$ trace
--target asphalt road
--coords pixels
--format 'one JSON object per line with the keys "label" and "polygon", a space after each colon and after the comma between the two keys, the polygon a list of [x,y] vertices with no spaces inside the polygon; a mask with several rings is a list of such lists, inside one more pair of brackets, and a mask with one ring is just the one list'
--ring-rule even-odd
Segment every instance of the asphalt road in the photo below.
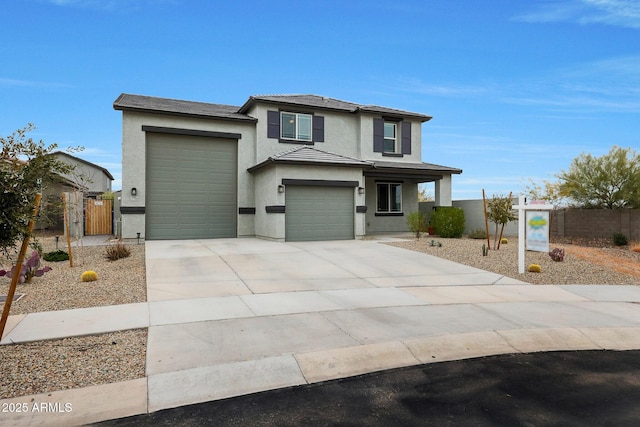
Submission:
{"label": "asphalt road", "polygon": [[186,406],[97,424],[101,426],[342,426],[459,426],[463,425],[486,426],[640,426],[640,351],[581,351],[504,355],[460,361],[437,363],[388,371],[328,382],[265,392],[234,398]]}

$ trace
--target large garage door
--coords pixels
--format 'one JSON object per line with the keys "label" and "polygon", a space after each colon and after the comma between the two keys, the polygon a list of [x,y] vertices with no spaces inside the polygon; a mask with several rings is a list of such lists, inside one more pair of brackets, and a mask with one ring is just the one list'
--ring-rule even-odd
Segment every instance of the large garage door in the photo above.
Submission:
{"label": "large garage door", "polygon": [[336,240],[354,238],[354,187],[298,186],[287,186],[285,196],[286,201],[285,220],[285,237],[287,241]]}
{"label": "large garage door", "polygon": [[181,239],[237,237],[237,141],[233,140],[206,137],[153,133],[147,133],[146,196],[146,239]]}

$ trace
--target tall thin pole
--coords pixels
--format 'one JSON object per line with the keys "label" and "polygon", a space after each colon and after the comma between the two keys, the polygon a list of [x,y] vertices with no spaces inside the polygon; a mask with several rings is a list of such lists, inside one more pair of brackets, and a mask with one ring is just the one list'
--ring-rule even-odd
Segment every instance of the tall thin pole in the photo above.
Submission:
{"label": "tall thin pole", "polygon": [[491,249],[490,241],[490,237],[488,227],[488,221],[487,210],[485,194],[485,190],[483,189],[482,188],[483,204],[484,209],[485,225],[485,229],[487,241],[487,249]]}
{"label": "tall thin pole", "polygon": [[33,215],[28,224],[28,233],[22,243],[22,244],[15,267],[7,297],[0,320],[0,339],[2,338],[4,331],[17,285],[27,249],[29,244],[29,240],[33,230],[42,195],[38,193],[35,198],[34,204]]}
{"label": "tall thin pole", "polygon": [[70,267],[73,267],[73,257],[71,248],[70,233],[70,228],[68,210],[67,199],[66,197],[67,193],[63,193],[63,197],[64,217],[65,227],[68,252],[69,256]]}

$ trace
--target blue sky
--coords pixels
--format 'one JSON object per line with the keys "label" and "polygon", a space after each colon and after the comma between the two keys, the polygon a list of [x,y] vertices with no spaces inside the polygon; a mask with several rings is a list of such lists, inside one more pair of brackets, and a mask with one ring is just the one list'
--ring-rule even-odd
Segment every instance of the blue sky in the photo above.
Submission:
{"label": "blue sky", "polygon": [[121,114],[111,106],[121,92],[241,106],[250,95],[309,93],[365,104],[375,104],[433,115],[433,119],[423,125],[423,161],[461,168],[464,174],[453,177],[453,199],[480,198],[483,187],[489,195],[521,192],[531,180],[552,179],[583,151],[602,156],[613,144],[638,149],[640,124],[640,2],[633,0],[482,0],[439,1],[429,0],[252,1],[180,0],[10,0],[1,5],[0,134],[5,136],[32,121],[38,128],[31,136],[63,147],[81,145],[86,149],[77,156],[108,168],[115,177],[114,190],[121,187]]}

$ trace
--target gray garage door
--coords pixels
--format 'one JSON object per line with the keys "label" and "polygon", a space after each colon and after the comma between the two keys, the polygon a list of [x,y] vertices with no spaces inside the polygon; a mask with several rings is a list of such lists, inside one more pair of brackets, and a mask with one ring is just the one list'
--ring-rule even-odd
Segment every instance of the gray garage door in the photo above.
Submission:
{"label": "gray garage door", "polygon": [[210,137],[147,133],[146,196],[146,239],[181,239],[237,237],[237,141]]}
{"label": "gray garage door", "polygon": [[354,187],[298,186],[287,186],[285,196],[286,201],[285,220],[285,240],[292,241],[331,240],[354,239]]}

